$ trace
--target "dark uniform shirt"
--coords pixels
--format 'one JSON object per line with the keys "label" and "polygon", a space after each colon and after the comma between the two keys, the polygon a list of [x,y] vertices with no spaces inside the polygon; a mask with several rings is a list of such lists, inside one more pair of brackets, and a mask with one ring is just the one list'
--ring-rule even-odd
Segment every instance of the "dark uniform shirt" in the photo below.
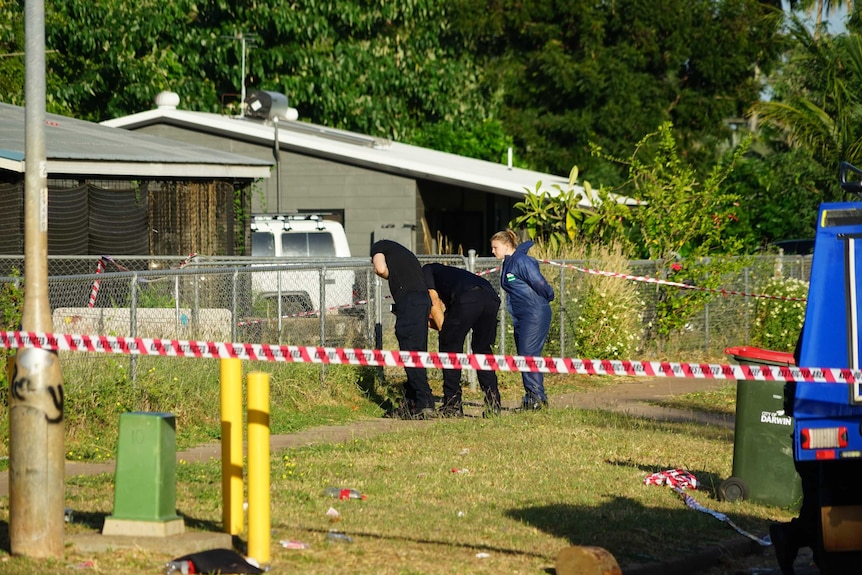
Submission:
{"label": "dark uniform shirt", "polygon": [[422,267],[428,289],[434,289],[446,307],[450,307],[458,298],[462,294],[471,290],[486,290],[490,293],[496,295],[494,288],[487,280],[467,270],[437,263],[430,263]]}
{"label": "dark uniform shirt", "polygon": [[371,248],[371,257],[378,253],[382,253],[385,257],[389,273],[388,283],[393,300],[397,303],[404,293],[414,291],[427,291],[421,266],[415,254],[399,243],[389,240],[381,240],[374,243]]}

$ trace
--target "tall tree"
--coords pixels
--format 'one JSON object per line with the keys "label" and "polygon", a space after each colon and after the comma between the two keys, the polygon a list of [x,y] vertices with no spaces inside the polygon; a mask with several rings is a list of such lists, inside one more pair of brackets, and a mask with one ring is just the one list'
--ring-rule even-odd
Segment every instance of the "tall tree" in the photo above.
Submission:
{"label": "tall tree", "polygon": [[809,29],[797,15],[791,15],[789,32],[794,44],[781,71],[773,84],[775,92],[772,99],[755,104],[751,111],[760,121],[775,130],[788,146],[805,149],[828,173],[837,174],[838,163],[845,160],[855,164],[862,164],[862,57],[862,36],[854,33],[836,36],[818,33]]}
{"label": "tall tree", "polygon": [[576,164],[591,181],[607,182],[611,177],[623,179],[615,167],[613,172],[603,172],[601,161],[590,156],[588,143],[594,142],[613,155],[621,155],[664,122],[671,120],[685,155],[709,160],[714,146],[731,134],[725,120],[739,117],[758,98],[762,87],[759,75],[770,70],[780,53],[779,32],[782,12],[764,2],[749,0],[622,0],[610,2],[539,0],[527,3],[515,0],[457,1],[456,15],[472,50],[484,58],[485,76],[503,100],[503,124],[514,135],[517,149],[534,167],[563,174]]}
{"label": "tall tree", "polygon": [[[154,95],[165,88],[179,93],[185,108],[204,111],[221,111],[228,102],[236,103],[243,86],[286,93],[291,105],[299,109],[301,119],[403,141],[421,137],[420,131],[441,123],[426,139],[445,145],[446,139],[434,134],[476,134],[476,138],[462,138],[458,145],[479,154],[487,145],[500,150],[509,142],[493,119],[494,97],[482,90],[481,71],[449,22],[447,2],[438,0],[295,2],[285,0],[224,2],[220,0],[179,0],[167,3],[150,0],[57,0],[49,4],[47,23],[48,43],[58,54],[51,64],[64,81],[52,86],[52,93],[82,118],[100,120],[151,108]],[[242,77],[240,33],[250,40],[246,55],[246,78]]]}

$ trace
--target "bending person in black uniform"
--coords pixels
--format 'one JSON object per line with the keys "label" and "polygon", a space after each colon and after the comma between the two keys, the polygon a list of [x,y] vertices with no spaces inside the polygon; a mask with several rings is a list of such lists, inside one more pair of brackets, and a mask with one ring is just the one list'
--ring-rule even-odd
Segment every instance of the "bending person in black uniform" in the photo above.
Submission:
{"label": "bending person in black uniform", "polygon": [[[394,301],[393,312],[396,316],[395,333],[401,351],[428,351],[428,320],[431,304],[420,263],[414,254],[402,245],[390,240],[380,240],[372,245],[371,254],[374,270],[377,275],[388,280],[391,294]],[[433,396],[427,378],[426,368],[405,368],[407,379],[405,390],[405,405],[401,409],[407,417],[422,419],[430,418],[436,415]]]}
{"label": "bending person in black uniform", "polygon": [[[430,323],[433,328],[439,330],[439,352],[463,352],[466,335],[472,329],[472,353],[492,354],[492,347],[495,341],[500,298],[488,281],[466,270],[437,263],[430,263],[422,267],[432,304]],[[443,405],[440,412],[445,417],[463,417],[461,378],[461,369],[443,369]],[[498,415],[500,411],[500,397],[496,371],[477,370],[477,377],[484,396],[484,415]]]}

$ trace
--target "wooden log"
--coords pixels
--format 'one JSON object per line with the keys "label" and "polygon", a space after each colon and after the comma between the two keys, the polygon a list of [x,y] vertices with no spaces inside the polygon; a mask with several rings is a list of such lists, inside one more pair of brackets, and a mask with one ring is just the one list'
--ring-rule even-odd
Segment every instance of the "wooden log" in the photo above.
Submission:
{"label": "wooden log", "polygon": [[572,546],[563,549],[559,552],[555,563],[556,575],[622,575],[622,572],[616,560],[611,553],[601,547],[589,546]]}

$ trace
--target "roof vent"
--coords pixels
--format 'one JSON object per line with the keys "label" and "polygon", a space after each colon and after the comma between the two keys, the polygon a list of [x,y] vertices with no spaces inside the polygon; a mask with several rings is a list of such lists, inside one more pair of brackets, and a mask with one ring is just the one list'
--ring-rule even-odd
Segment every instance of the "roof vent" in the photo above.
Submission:
{"label": "roof vent", "polygon": [[176,109],[180,101],[179,95],[177,93],[169,91],[163,91],[156,95],[155,100],[156,106],[160,109]]}

